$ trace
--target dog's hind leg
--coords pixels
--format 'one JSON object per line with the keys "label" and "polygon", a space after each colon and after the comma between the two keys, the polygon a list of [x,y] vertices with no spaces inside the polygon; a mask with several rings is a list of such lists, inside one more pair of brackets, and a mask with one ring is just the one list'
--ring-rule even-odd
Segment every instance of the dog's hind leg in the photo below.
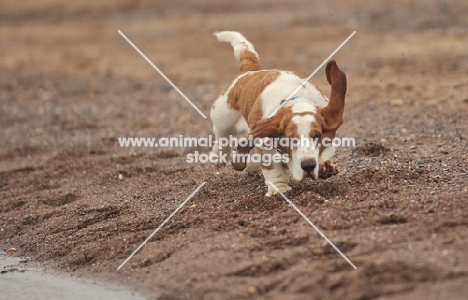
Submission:
{"label": "dog's hind leg", "polygon": [[229,160],[231,152],[230,144],[230,136],[234,134],[236,129],[236,125],[242,117],[241,111],[230,109],[227,104],[227,93],[218,98],[212,106],[210,115],[213,125],[213,130],[215,137],[214,144],[210,156],[217,159],[214,166],[218,167],[223,166]]}

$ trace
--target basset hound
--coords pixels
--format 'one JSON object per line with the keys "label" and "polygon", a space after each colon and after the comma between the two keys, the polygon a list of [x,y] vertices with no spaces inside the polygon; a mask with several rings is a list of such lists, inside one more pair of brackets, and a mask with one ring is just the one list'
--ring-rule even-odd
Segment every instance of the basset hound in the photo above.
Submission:
{"label": "basset hound", "polygon": [[[224,31],[215,33],[220,42],[230,42],[234,50],[234,56],[240,63],[240,72],[236,77],[220,94],[212,106],[210,115],[213,125],[215,140],[225,139],[236,133],[238,129],[243,127],[249,131],[248,143],[238,145],[231,158],[233,167],[237,170],[243,170],[247,167],[249,173],[260,167],[268,189],[266,196],[273,196],[278,193],[268,182],[273,183],[282,193],[290,190],[288,174],[285,169],[288,168],[294,181],[302,181],[306,176],[314,179],[327,178],[338,173],[338,169],[331,161],[336,149],[332,146],[326,147],[320,143],[324,138],[333,139],[342,123],[347,84],[346,75],[340,70],[335,61],[328,62],[326,69],[326,77],[331,87],[330,99],[326,97],[317,87],[292,72],[273,69],[262,71],[258,55],[251,43],[240,32]],[[294,139],[314,139],[319,143],[315,145],[299,143],[269,147],[251,141],[265,138]],[[211,153],[217,157],[230,156],[232,147],[222,147],[216,141]],[[277,155],[278,152],[288,157],[287,162],[266,160],[265,155]],[[244,159],[237,159],[238,155],[250,156],[260,153],[260,162],[256,164]],[[300,86],[293,98],[290,94]],[[220,159],[217,166],[224,164]]]}

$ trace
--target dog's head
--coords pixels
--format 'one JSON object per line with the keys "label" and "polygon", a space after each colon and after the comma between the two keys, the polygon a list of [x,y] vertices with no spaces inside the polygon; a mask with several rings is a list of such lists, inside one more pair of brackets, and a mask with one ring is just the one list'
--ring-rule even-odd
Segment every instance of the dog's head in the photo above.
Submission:
{"label": "dog's head", "polygon": [[[335,61],[331,61],[327,64],[326,71],[327,80],[331,86],[331,93],[328,105],[322,108],[318,107],[311,103],[299,102],[292,105],[283,107],[272,117],[258,121],[252,128],[250,133],[251,139],[268,137],[285,139],[289,140],[289,143],[284,143],[278,147],[280,151],[289,154],[289,159],[288,165],[292,176],[296,181],[301,181],[304,177],[310,176],[317,180],[319,169],[319,159],[320,155],[325,149],[321,142],[325,137],[331,141],[335,136],[337,130],[343,122],[343,116],[345,97],[347,86],[346,76],[338,67]],[[251,142],[248,146],[242,147],[238,147],[237,151],[244,154],[249,152],[253,147]],[[237,162],[232,164],[236,170],[243,170],[246,165],[244,162]]]}

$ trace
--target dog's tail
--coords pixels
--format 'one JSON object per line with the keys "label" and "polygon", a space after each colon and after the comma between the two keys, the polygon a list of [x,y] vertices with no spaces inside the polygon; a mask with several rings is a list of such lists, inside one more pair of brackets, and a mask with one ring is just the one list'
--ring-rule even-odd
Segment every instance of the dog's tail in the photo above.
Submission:
{"label": "dog's tail", "polygon": [[253,46],[241,33],[232,31],[223,31],[214,33],[220,42],[230,42],[234,50],[234,55],[236,59],[240,61],[240,70],[241,72],[261,70],[261,67],[258,55]]}

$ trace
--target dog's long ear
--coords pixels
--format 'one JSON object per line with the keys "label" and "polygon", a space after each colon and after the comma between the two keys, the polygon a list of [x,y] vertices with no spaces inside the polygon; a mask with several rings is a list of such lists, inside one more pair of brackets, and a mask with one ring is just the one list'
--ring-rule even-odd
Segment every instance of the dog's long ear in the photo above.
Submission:
{"label": "dog's long ear", "polygon": [[328,105],[321,110],[321,113],[325,121],[326,126],[325,130],[335,130],[339,128],[343,122],[343,116],[345,100],[345,97],[347,89],[347,81],[345,73],[340,70],[334,59],[327,64],[326,69],[326,76],[327,80],[331,86],[331,90],[330,99]]}
{"label": "dog's long ear", "polygon": [[264,119],[263,119],[257,122],[253,127],[250,133],[250,135],[254,138],[273,137],[277,137],[282,135],[283,133],[283,129],[281,125],[281,121],[279,116],[278,115],[278,114],[270,118]]}
{"label": "dog's long ear", "polygon": [[249,135],[248,141],[247,145],[237,145],[237,153],[233,154],[233,157],[231,163],[234,169],[240,171],[244,170],[246,166],[246,162],[245,158],[254,147],[254,138],[277,137],[282,135],[283,131],[281,127],[281,123],[278,115],[273,116],[275,117],[259,120],[253,127]]}

